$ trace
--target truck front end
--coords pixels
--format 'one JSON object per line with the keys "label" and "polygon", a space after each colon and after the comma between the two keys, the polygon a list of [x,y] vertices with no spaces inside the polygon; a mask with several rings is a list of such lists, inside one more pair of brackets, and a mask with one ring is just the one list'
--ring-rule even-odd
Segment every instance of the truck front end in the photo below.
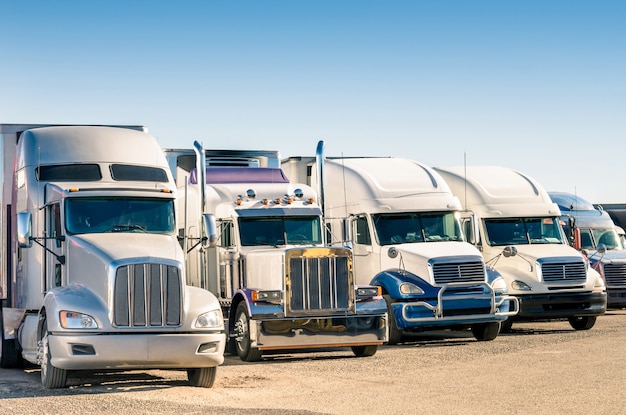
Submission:
{"label": "truck front end", "polygon": [[606,287],[600,275],[590,265],[586,258],[568,245],[557,216],[541,216],[541,217],[497,218],[485,218],[482,222],[482,249],[488,263],[498,270],[506,280],[511,294],[517,297],[520,303],[520,312],[512,319],[508,320],[506,329],[516,320],[568,319],[574,329],[590,329],[595,323],[596,317],[605,313],[607,300]]}
{"label": "truck front end", "polygon": [[313,247],[309,246],[272,250],[263,249],[246,252],[245,265],[248,287],[240,291],[241,296],[235,296],[236,300],[244,301],[250,314],[249,333],[246,333],[246,317],[240,313],[235,318],[233,327],[238,349],[242,348],[243,337],[249,336],[249,346],[261,351],[268,350],[340,347],[352,347],[357,354],[368,346],[379,346],[387,339],[386,306],[377,288],[369,286],[355,287],[352,271],[352,254],[349,249],[336,247]]}

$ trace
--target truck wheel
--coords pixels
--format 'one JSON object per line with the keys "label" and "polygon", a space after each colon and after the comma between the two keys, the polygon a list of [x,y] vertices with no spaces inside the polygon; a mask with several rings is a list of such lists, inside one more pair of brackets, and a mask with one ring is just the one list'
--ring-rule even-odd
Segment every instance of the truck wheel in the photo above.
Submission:
{"label": "truck wheel", "polygon": [[213,386],[216,377],[217,367],[207,367],[201,368],[187,369],[188,380],[191,386],[197,387],[210,388]]}
{"label": "truck wheel", "polygon": [[510,333],[512,329],[513,321],[514,320],[510,317],[508,317],[508,318],[500,323],[500,333]]}
{"label": "truck wheel", "polygon": [[567,318],[572,328],[576,330],[588,330],[592,328],[595,324],[596,320],[596,316],[575,316]]}
{"label": "truck wheel", "polygon": [[352,346],[351,348],[355,356],[360,357],[367,357],[372,356],[377,353],[378,346],[376,345],[369,345],[365,346]]}
{"label": "truck wheel", "polygon": [[51,363],[51,353],[49,347],[49,336],[47,327],[47,323],[44,319],[43,326],[42,337],[39,343],[38,357],[40,358],[41,364],[41,382],[45,389],[54,389],[63,388],[66,386],[67,372],[66,370],[54,367]]}
{"label": "truck wheel", "polygon": [[388,339],[387,344],[394,345],[398,344],[401,340],[402,336],[402,332],[397,326],[395,318],[391,304],[391,297],[388,295],[383,295],[387,305],[388,315],[388,324],[389,328]]}
{"label": "truck wheel", "polygon": [[245,302],[240,302],[236,311],[235,326],[234,330],[235,334],[236,351],[241,360],[248,362],[260,361],[262,353],[258,348],[251,347],[250,334],[250,323]]}
{"label": "truck wheel", "polygon": [[500,322],[493,322],[491,323],[485,323],[475,324],[471,326],[471,331],[475,338],[479,341],[489,341],[493,340],[498,336],[500,329]]}

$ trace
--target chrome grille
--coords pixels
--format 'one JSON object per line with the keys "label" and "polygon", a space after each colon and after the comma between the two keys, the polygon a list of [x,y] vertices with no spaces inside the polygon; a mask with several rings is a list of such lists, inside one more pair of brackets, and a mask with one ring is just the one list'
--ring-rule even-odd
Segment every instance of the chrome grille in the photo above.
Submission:
{"label": "chrome grille", "polygon": [[434,279],[436,284],[461,283],[469,283],[467,284],[481,283],[485,283],[485,272],[484,263],[481,261],[467,261],[465,262],[436,262],[432,264]]}
{"label": "chrome grille", "polygon": [[145,263],[143,264],[133,264],[119,267],[116,272],[114,291],[114,325],[120,327],[156,327],[179,326],[181,321],[182,283],[178,267],[161,264]]}
{"label": "chrome grille", "polygon": [[626,287],[626,264],[603,264],[603,268],[605,280],[607,286],[614,287]]}
{"label": "chrome grille", "polygon": [[582,262],[565,262],[543,263],[541,265],[542,274],[544,282],[557,282],[580,283],[586,281],[586,270],[585,263],[581,261]]}
{"label": "chrome grille", "polygon": [[286,287],[288,300],[286,314],[291,315],[310,315],[323,310],[326,313],[345,313],[353,308],[354,300],[354,291],[351,268],[351,257],[348,250],[343,249],[321,248],[312,248],[308,249],[299,249],[287,253],[288,274]]}

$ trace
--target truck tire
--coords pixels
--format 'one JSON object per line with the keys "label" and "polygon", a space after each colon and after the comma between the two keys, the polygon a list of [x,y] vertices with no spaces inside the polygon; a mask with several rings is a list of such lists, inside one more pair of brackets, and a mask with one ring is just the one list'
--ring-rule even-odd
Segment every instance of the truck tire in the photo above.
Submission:
{"label": "truck tire", "polygon": [[388,324],[389,328],[388,339],[387,344],[392,345],[396,345],[401,341],[402,337],[402,332],[397,326],[395,318],[391,304],[392,301],[390,296],[386,294],[384,298],[387,305],[388,315]]}
{"label": "truck tire", "polygon": [[57,389],[66,387],[67,374],[66,370],[54,367],[51,363],[51,353],[49,347],[49,335],[47,327],[47,323],[44,319],[41,339],[39,345],[39,349],[38,354],[41,359],[41,381],[44,388],[49,389]]}
{"label": "truck tire", "polygon": [[569,324],[576,330],[588,330],[592,328],[595,324],[596,320],[596,316],[573,316],[568,318]]}
{"label": "truck tire", "polygon": [[213,385],[216,377],[217,367],[207,367],[201,368],[187,369],[188,380],[190,385],[196,387],[211,388]]}
{"label": "truck tire", "polygon": [[510,333],[512,329],[513,321],[512,317],[508,317],[508,318],[500,323],[500,333]]}
{"label": "truck tire", "polygon": [[364,346],[352,346],[351,349],[355,356],[360,357],[367,357],[372,356],[377,353],[378,346],[376,345],[368,345]]}
{"label": "truck tire", "polygon": [[235,325],[234,332],[235,330],[235,337],[236,351],[241,360],[248,362],[252,362],[261,360],[262,352],[257,348],[251,347],[250,334],[250,322],[245,302],[240,302],[236,310]]}
{"label": "truck tire", "polygon": [[474,337],[479,341],[489,341],[493,340],[498,336],[500,329],[500,322],[493,322],[491,323],[484,323],[474,324],[471,326],[471,330]]}

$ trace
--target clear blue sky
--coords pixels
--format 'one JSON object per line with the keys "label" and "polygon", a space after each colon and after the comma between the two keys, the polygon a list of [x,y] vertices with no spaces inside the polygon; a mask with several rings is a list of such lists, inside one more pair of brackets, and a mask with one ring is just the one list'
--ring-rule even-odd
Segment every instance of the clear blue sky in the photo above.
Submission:
{"label": "clear blue sky", "polygon": [[536,178],[549,190],[575,192],[595,203],[626,202],[626,1],[589,0],[449,1],[445,0],[379,1],[261,1],[56,1],[0,0],[0,123],[81,123],[146,125],[163,147],[190,147],[198,139],[206,148],[279,150],[282,156],[313,155],[318,140],[325,140],[326,155],[405,156],[433,166],[463,165],[465,153],[469,165],[495,164],[516,168]]}

